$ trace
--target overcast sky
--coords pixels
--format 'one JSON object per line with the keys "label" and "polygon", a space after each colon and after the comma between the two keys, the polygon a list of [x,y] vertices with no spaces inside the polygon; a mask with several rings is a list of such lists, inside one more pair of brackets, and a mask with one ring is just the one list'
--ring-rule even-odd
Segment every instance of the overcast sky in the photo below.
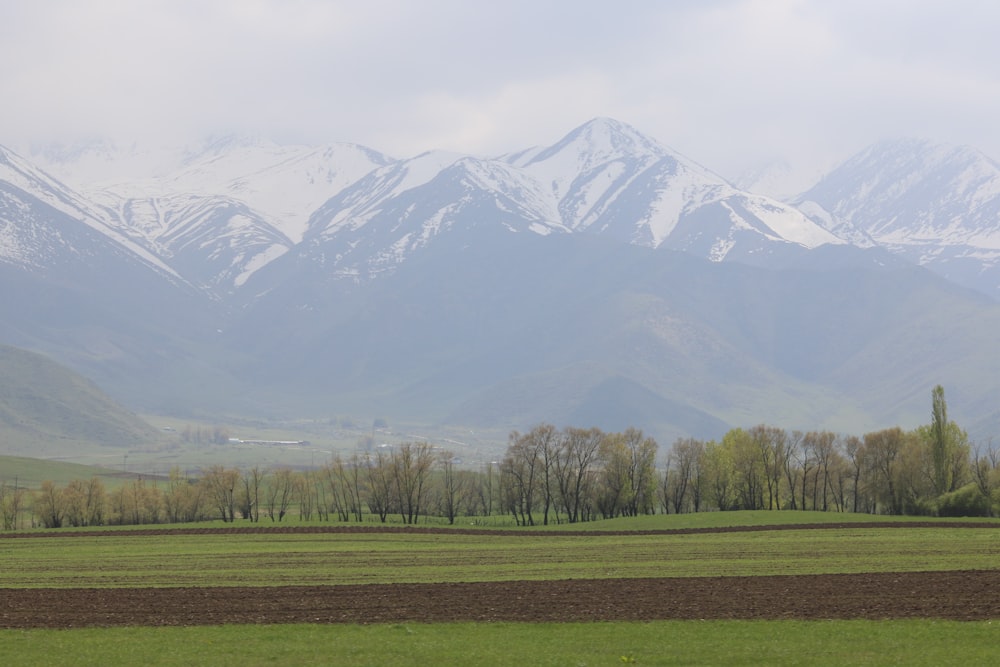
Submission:
{"label": "overcast sky", "polygon": [[727,176],[775,157],[806,167],[842,158],[880,138],[912,136],[973,145],[1000,160],[1000,4],[991,0],[733,0],[729,1],[585,0],[286,0],[42,1],[0,0],[0,143],[23,147],[27,142],[105,137],[120,141],[190,141],[230,132],[261,134],[281,142],[322,143],[350,140],[402,158],[433,148],[487,155],[553,142],[596,115],[617,118]]}

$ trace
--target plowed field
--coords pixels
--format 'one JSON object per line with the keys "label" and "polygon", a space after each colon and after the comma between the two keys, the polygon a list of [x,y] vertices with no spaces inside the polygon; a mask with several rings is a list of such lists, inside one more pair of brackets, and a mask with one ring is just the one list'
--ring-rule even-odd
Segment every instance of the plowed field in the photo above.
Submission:
{"label": "plowed field", "polygon": [[442,584],[410,584],[272,588],[10,589],[0,590],[0,628],[63,628],[89,626],[160,625],[198,625],[240,623],[344,623],[478,621],[591,621],[681,619],[855,619],[932,618],[970,620],[1000,618],[1000,571],[665,579],[621,579]]}
{"label": "plowed field", "polygon": [[927,618],[978,620],[1000,618],[1000,570],[778,576],[487,582],[427,584],[384,584],[250,588],[229,587],[94,589],[0,589],[0,628],[63,628],[88,626],[163,625],[202,625],[232,623],[349,623],[479,621],[593,621],[683,619],[860,619]]}

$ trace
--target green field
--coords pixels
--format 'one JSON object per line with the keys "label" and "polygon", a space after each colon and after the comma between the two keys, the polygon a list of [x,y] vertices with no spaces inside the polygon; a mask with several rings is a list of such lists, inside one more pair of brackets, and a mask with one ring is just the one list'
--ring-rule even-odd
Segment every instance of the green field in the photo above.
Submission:
{"label": "green field", "polygon": [[0,540],[0,587],[86,587],[331,585],[369,583],[411,583],[588,578],[729,576],[991,569],[1000,561],[1000,529],[889,529],[861,527],[843,530],[798,530],[680,535],[507,536],[496,538],[464,533],[420,535],[372,534],[228,534],[156,536],[88,537]]}
{"label": "green field", "polygon": [[417,665],[528,665],[541,667],[639,665],[915,665],[995,665],[1000,637],[1000,622],[899,621],[771,621],[671,621],[644,623],[490,624],[436,624],[242,626],[0,631],[0,665],[151,665],[168,666],[207,665],[247,667],[262,665],[376,665],[386,667]]}
{"label": "green field", "polygon": [[[783,512],[756,512],[644,517],[592,523],[590,530],[641,530],[840,521],[856,524],[849,528],[686,534],[566,535],[562,526],[528,529],[522,534],[321,534],[249,533],[140,535],[126,529],[115,535],[68,535],[49,530],[46,537],[22,539],[0,537],[0,594],[4,588],[276,585],[519,580],[536,579],[701,576],[994,569],[1000,564],[1000,528],[888,528],[864,524],[886,517]],[[50,630],[0,630],[0,664],[62,664],[257,665],[282,664],[444,665],[799,664],[993,664],[1000,656],[1000,620],[962,623],[927,619],[890,621],[683,621],[536,624],[492,623],[237,626]]]}

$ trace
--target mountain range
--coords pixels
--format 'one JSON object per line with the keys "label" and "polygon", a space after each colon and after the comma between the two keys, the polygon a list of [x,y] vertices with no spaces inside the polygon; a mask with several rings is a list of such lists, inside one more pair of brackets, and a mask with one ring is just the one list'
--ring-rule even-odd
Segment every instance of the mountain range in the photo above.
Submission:
{"label": "mountain range", "polygon": [[130,408],[172,414],[288,416],[355,414],[476,427],[523,428],[540,421],[618,429],[633,424],[662,437],[719,435],[729,427],[768,422],[792,428],[828,428],[849,431],[926,422],[931,386],[943,384],[973,433],[988,434],[998,423],[999,362],[992,333],[1000,322],[1000,166],[974,149],[903,140],[877,144],[845,162],[801,194],[781,201],[739,186],[622,122],[599,117],[550,145],[489,157],[432,151],[401,160],[359,145],[280,146],[259,138],[231,137],[157,154],[105,143],[0,153],[0,341],[44,352],[85,374]]}

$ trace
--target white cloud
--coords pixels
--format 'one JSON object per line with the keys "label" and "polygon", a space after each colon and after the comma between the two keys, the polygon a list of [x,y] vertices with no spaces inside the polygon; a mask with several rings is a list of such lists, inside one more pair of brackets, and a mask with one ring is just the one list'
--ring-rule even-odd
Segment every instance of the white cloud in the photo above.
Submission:
{"label": "white cloud", "polygon": [[261,133],[287,142],[355,141],[401,157],[434,147],[489,155],[553,141],[594,115],[617,117],[727,175],[767,157],[786,156],[800,162],[831,160],[885,136],[914,135],[973,144],[1000,159],[1000,132],[993,126],[1000,110],[1000,48],[991,32],[1000,17],[1000,5],[990,2],[746,0],[672,2],[595,0],[475,2],[464,0],[381,1],[267,0],[114,2],[103,0],[34,3],[0,0],[0,81],[0,144],[91,136],[170,141],[232,131]]}

